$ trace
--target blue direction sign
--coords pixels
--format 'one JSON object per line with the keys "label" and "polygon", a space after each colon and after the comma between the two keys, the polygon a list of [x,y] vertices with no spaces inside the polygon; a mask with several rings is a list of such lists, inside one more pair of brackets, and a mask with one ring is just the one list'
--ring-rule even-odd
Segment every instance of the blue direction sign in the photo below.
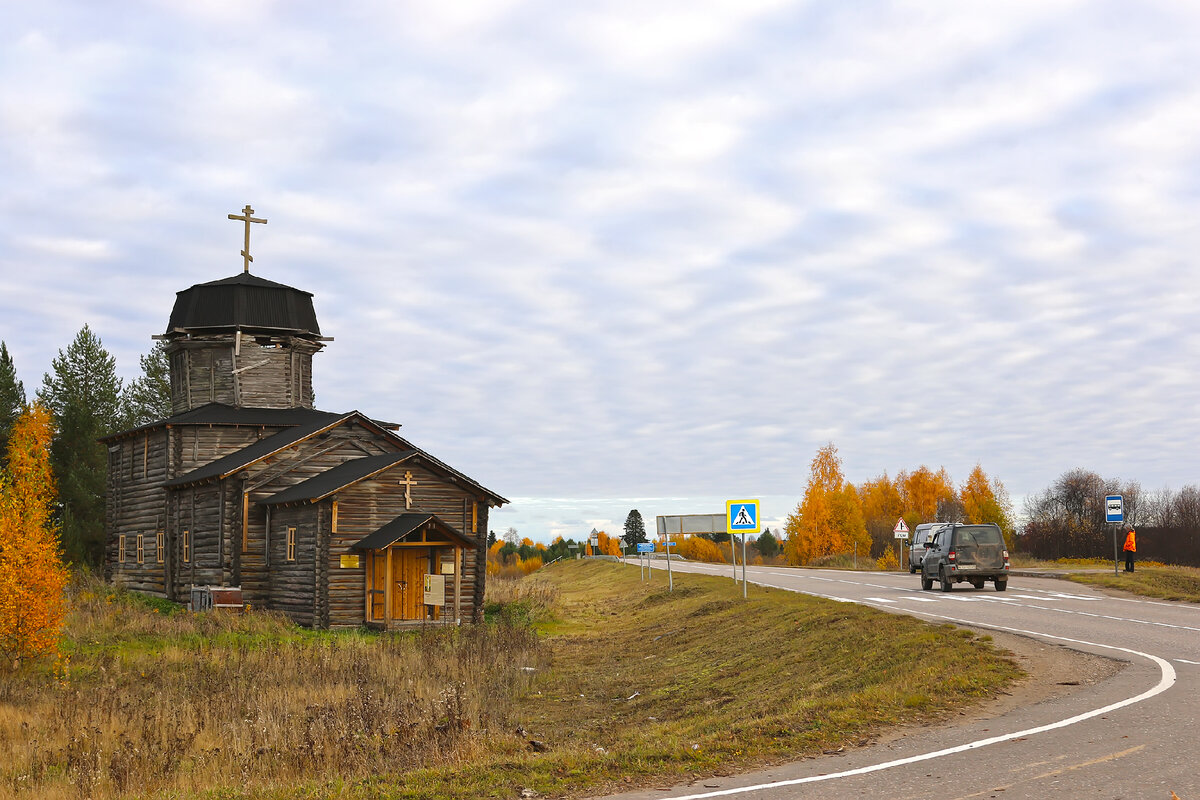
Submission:
{"label": "blue direction sign", "polygon": [[759,502],[756,498],[748,500],[727,500],[727,511],[726,516],[727,532],[731,534],[740,533],[759,533]]}
{"label": "blue direction sign", "polygon": [[637,553],[646,553],[653,552],[655,548],[654,544],[651,542],[637,542]]}
{"label": "blue direction sign", "polygon": [[1124,521],[1123,508],[1123,495],[1110,495],[1105,498],[1106,520],[1107,523],[1121,523]]}

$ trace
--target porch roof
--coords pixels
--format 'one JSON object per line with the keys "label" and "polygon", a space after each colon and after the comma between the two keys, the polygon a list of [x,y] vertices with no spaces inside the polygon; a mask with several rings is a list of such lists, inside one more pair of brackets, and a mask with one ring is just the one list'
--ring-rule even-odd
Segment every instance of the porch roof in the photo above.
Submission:
{"label": "porch roof", "polygon": [[476,543],[433,514],[425,513],[406,513],[400,515],[377,530],[364,537],[352,545],[352,549],[361,550],[377,550],[385,548],[423,531],[436,532],[452,542],[464,547],[474,547]]}

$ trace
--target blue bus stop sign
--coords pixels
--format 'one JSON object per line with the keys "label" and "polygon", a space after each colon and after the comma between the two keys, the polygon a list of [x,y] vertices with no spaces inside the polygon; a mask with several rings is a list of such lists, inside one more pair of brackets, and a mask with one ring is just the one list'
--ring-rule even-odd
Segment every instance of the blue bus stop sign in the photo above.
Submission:
{"label": "blue bus stop sign", "polygon": [[1105,497],[1106,523],[1121,523],[1124,521],[1123,508],[1123,495],[1110,495]]}
{"label": "blue bus stop sign", "polygon": [[649,553],[654,551],[655,547],[652,542],[637,542],[637,553]]}

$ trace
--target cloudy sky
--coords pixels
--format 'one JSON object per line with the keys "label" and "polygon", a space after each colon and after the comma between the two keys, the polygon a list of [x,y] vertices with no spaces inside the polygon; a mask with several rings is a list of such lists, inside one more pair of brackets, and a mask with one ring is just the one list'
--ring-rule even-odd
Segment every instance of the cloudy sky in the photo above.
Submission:
{"label": "cloudy sky", "polygon": [[1158,487],[1200,483],[1200,392],[1197,261],[1200,240],[1200,5],[1182,2],[645,2],[71,2],[7,3],[0,38],[0,332],[29,391],[86,321],[101,337],[127,378],[166,323],[177,290],[241,272],[242,227],[225,217],[248,203],[270,222],[253,230],[254,274],[313,292],[321,328],[335,339],[315,361],[317,404],[402,422],[406,437],[514,501],[491,520],[537,539],[619,527],[630,507],[654,514],[722,512],[724,498],[764,497],[763,518],[776,525],[799,500],[815,450],[834,441],[854,482],[927,464],[962,480],[977,462],[1020,498],[1076,466]]}

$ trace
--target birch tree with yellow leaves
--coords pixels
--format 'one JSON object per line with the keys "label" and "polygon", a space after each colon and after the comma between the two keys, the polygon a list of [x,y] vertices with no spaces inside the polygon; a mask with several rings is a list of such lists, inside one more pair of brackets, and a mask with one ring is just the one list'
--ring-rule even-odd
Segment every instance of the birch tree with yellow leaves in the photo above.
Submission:
{"label": "birch tree with yellow leaves", "polygon": [[871,543],[863,517],[861,503],[855,487],[845,480],[836,446],[831,442],[819,450],[811,463],[810,476],[803,500],[787,520],[785,530],[787,536],[784,547],[786,561],[792,565],[802,565],[825,556],[851,552],[855,550],[864,555],[869,553]]}
{"label": "birch tree with yellow leaves", "polygon": [[980,464],[976,465],[959,491],[966,521],[973,524],[990,523],[996,524],[1006,533],[1011,532],[1012,527],[1010,503],[1006,489],[998,479],[989,479]]}
{"label": "birch tree with yellow leaves", "polygon": [[23,661],[55,651],[60,637],[66,610],[65,592],[68,574],[61,557],[56,530],[51,517],[51,504],[56,494],[49,453],[53,429],[49,411],[35,402],[14,423],[9,435],[6,470],[0,474],[0,654],[5,664],[17,666]]}

